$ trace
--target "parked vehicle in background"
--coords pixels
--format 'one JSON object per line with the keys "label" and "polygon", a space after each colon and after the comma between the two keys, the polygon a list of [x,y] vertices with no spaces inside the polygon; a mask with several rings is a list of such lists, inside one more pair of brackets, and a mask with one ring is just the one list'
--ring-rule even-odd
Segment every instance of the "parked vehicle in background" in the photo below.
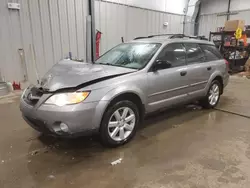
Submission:
{"label": "parked vehicle in background", "polygon": [[202,106],[206,108],[214,108],[218,103],[221,95],[228,82],[229,77],[227,63],[222,57],[214,45],[208,41],[186,38],[153,37],[149,38],[143,38],[120,44],[103,55],[94,63],[82,63],[70,60],[64,60],[60,62],[47,73],[38,85],[28,87],[24,92],[21,98],[20,108],[24,118],[33,128],[43,133],[52,134],[59,136],[77,136],[92,132],[98,132],[103,143],[110,146],[117,146],[128,142],[133,138],[140,123],[146,114],[175,105],[188,103],[192,101],[199,100]]}

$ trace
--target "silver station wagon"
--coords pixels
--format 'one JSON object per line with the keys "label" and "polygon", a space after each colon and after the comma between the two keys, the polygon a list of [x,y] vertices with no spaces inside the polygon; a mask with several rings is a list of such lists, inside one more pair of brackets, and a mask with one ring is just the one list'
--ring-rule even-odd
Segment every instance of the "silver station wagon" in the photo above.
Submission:
{"label": "silver station wagon", "polygon": [[120,44],[106,53],[93,63],[85,63],[72,60],[63,60],[58,63],[43,77],[38,85],[34,86],[29,86],[24,92],[21,98],[20,108],[24,118],[30,126],[42,133],[66,137],[77,136],[98,132],[103,143],[109,146],[118,146],[126,143],[133,138],[140,123],[146,114],[176,105],[188,103],[194,101],[199,101],[202,106],[206,108],[212,108],[217,105],[225,87],[228,83],[229,78],[228,69],[228,62],[224,60],[214,45],[208,41],[192,39],[190,37],[156,36],[138,38],[130,42]]}

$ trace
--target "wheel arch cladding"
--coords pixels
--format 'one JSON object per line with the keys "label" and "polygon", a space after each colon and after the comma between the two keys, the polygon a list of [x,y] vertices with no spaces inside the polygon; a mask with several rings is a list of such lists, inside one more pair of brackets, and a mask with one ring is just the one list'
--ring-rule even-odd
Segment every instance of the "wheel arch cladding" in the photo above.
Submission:
{"label": "wheel arch cladding", "polygon": [[213,80],[213,81],[216,80],[220,82],[221,86],[220,94],[223,94],[223,89],[224,91],[223,87],[224,89],[223,84],[223,78],[222,77],[218,75],[219,76],[216,76]]}
{"label": "wheel arch cladding", "polygon": [[223,93],[223,87],[224,89],[223,84],[224,86],[223,79],[223,74],[222,76],[221,72],[217,71],[215,71],[210,77],[207,85],[205,90],[207,94],[207,92],[208,92],[211,85],[214,80],[216,80],[220,82],[222,87],[221,92],[222,95]]}
{"label": "wheel arch cladding", "polygon": [[141,98],[136,93],[130,92],[124,92],[126,93],[122,93],[114,97],[110,102],[105,111],[111,106],[119,101],[126,100],[128,100],[134,103],[137,107],[139,111],[140,119],[140,121],[142,121],[144,117],[145,111],[145,107],[143,103]]}

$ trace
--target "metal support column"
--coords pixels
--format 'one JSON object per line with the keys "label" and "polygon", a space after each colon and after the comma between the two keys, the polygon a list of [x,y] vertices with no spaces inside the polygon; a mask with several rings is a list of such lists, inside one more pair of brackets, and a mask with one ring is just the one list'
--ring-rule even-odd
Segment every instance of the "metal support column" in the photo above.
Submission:
{"label": "metal support column", "polygon": [[197,11],[197,13],[195,17],[194,18],[195,21],[194,26],[194,35],[197,36],[199,35],[199,21],[200,17],[201,5],[201,0],[198,0],[195,6],[195,11]]}
{"label": "metal support column", "polygon": [[184,18],[183,25],[183,33],[185,36],[185,28],[187,20],[187,16],[189,5],[190,0],[188,0],[185,8]]}
{"label": "metal support column", "polygon": [[96,36],[95,21],[95,0],[89,0],[89,14],[91,17],[91,61],[94,62],[96,58]]}
{"label": "metal support column", "polygon": [[231,19],[230,18],[230,10],[231,4],[231,0],[228,0],[228,5],[227,16],[227,20]]}

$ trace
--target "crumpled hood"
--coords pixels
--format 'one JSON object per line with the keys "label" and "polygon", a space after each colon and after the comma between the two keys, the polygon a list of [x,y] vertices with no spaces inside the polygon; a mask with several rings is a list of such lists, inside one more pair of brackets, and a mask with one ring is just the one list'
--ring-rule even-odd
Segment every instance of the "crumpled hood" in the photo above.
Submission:
{"label": "crumpled hood", "polygon": [[62,60],[53,67],[52,68],[41,80],[40,87],[50,92],[56,91],[60,89],[71,88],[73,88],[83,84],[89,84],[93,83],[118,76],[121,75],[133,72],[135,72],[135,70],[127,68],[117,67],[113,66],[101,65],[89,63],[86,63],[78,62],[70,60]]}

